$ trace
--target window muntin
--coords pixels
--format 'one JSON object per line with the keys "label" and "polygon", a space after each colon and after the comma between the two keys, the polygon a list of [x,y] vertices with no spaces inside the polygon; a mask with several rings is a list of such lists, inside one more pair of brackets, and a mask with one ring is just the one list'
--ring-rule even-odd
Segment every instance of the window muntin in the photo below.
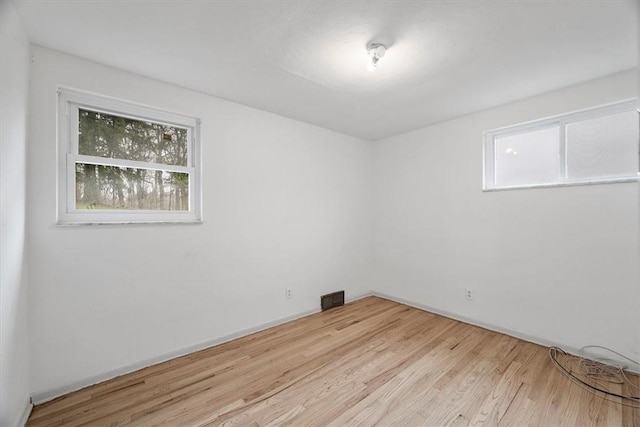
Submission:
{"label": "window muntin", "polygon": [[634,100],[619,103],[500,129],[485,133],[484,150],[484,190],[549,186],[632,181],[637,179],[638,167],[638,114]]}
{"label": "window muntin", "polygon": [[199,121],[192,118],[114,99],[63,88],[59,90],[59,125],[58,224],[152,222],[197,222],[201,220],[199,144]]}

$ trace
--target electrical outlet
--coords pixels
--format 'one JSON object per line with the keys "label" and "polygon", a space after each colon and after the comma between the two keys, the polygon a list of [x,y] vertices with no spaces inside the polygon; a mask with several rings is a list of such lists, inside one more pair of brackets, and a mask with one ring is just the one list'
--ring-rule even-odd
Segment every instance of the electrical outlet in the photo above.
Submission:
{"label": "electrical outlet", "polygon": [[472,300],[474,299],[474,295],[473,290],[472,288],[466,288],[465,293],[465,298],[468,300]]}
{"label": "electrical outlet", "polygon": [[292,299],[293,295],[292,294],[292,290],[291,288],[287,288],[285,291],[285,298],[288,299]]}

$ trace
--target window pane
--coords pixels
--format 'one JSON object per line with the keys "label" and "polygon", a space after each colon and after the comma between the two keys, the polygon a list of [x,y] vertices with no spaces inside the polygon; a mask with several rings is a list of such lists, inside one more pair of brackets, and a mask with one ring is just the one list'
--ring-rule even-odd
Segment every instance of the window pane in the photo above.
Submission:
{"label": "window pane", "polygon": [[121,117],[114,115],[79,109],[79,154],[95,156],[174,165],[187,166],[187,129],[161,124]]}
{"label": "window pane", "polygon": [[568,179],[578,179],[604,177],[611,177],[634,176],[638,171],[638,114],[635,110],[566,124],[567,162]]}
{"label": "window pane", "polygon": [[183,173],[99,165],[80,163],[76,163],[76,209],[107,209],[189,211],[189,174]]}
{"label": "window pane", "polygon": [[559,147],[559,127],[555,126],[538,130],[529,131],[523,133],[495,138],[494,152],[495,160],[495,185],[503,187],[522,185],[529,185],[558,182],[560,174]]}

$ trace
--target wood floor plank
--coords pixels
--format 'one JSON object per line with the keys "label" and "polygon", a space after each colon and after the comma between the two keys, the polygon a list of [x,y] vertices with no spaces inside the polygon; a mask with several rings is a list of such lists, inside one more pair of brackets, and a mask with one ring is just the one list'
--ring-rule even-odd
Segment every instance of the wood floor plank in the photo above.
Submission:
{"label": "wood floor plank", "polygon": [[[34,408],[27,426],[249,426],[367,425],[396,426],[461,426],[465,425],[536,426],[570,425],[585,426],[640,426],[640,411],[596,396],[572,383],[552,366],[544,347],[379,298],[369,297],[341,307],[306,317],[89,387]],[[627,385],[618,390],[624,393],[640,392]],[[639,387],[638,377],[631,377]]]}
{"label": "wood floor plank", "polygon": [[512,362],[504,373],[496,385],[485,399],[479,410],[470,421],[470,426],[497,425],[508,409],[523,383],[521,377],[517,374],[523,366],[516,362]]}

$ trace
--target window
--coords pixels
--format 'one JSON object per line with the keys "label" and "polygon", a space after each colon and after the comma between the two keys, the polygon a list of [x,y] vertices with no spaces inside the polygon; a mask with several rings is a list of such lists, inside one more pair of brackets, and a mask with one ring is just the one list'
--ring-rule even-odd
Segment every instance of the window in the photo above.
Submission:
{"label": "window", "polygon": [[639,124],[635,101],[626,101],[601,107],[491,131],[485,134],[484,149],[484,190],[614,182],[636,181],[638,172]]}
{"label": "window", "polygon": [[199,144],[199,121],[193,118],[93,94],[60,88],[58,119],[58,224],[153,222],[199,222],[201,218]]}

